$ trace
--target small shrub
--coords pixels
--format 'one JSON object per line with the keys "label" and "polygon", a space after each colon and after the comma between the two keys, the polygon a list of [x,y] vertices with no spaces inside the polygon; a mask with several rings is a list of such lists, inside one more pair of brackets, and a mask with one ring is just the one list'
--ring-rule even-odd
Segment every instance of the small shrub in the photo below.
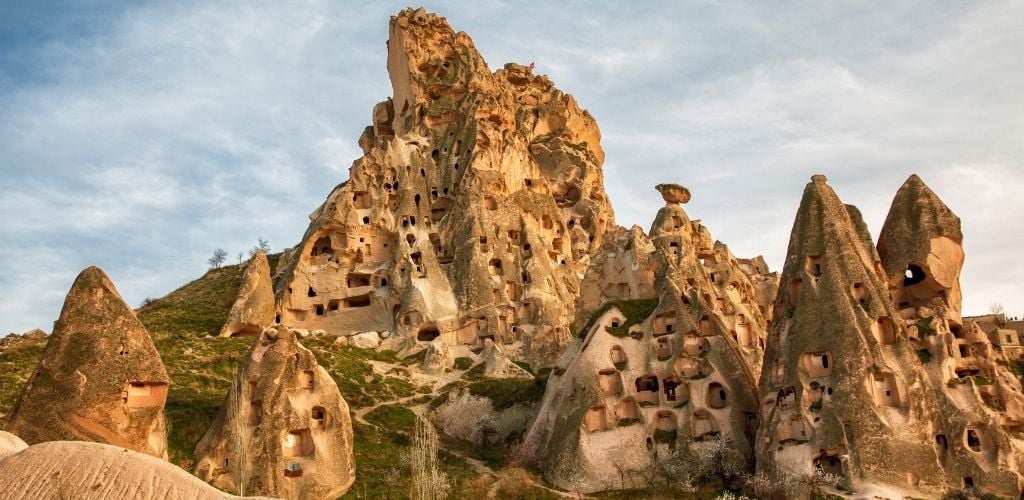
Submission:
{"label": "small shrub", "polygon": [[932,359],[932,355],[928,349],[921,349],[917,351],[917,355],[919,359],[922,363],[928,363]]}
{"label": "small shrub", "polygon": [[667,431],[659,429],[656,429],[653,437],[656,442],[660,443],[675,444],[677,437],[677,431],[675,430]]}
{"label": "small shrub", "polygon": [[623,418],[618,420],[617,424],[619,427],[623,427],[632,425],[636,424],[640,422],[640,420],[636,418]]}

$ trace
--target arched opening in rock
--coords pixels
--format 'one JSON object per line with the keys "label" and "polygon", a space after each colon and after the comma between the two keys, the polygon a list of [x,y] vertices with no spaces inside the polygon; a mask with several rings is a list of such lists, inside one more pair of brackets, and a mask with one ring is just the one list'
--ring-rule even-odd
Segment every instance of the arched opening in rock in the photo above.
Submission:
{"label": "arched opening in rock", "polygon": [[327,421],[327,413],[324,407],[320,406],[314,406],[311,411],[311,419],[315,427],[322,428],[326,425]]}
{"label": "arched opening in rock", "polygon": [[812,464],[815,469],[820,469],[823,473],[836,475],[836,476],[844,477],[842,459],[838,456],[827,454],[823,449],[815,459],[814,459]]}
{"label": "arched opening in rock", "polygon": [[367,307],[371,305],[371,300],[372,292],[364,294],[348,297],[342,300],[342,307],[347,308],[356,308]]}
{"label": "arched opening in rock", "polygon": [[713,382],[707,386],[706,404],[711,408],[718,409],[727,407],[728,403],[727,392],[723,385],[717,382]]}
{"label": "arched opening in rock", "polygon": [[314,371],[310,370],[304,370],[301,375],[302,379],[302,385],[307,388],[312,390],[314,387],[315,378],[314,375]]}
{"label": "arched opening in rock", "polygon": [[655,405],[659,403],[659,384],[657,376],[653,375],[645,375],[635,379],[636,399],[642,404],[646,403]]}
{"label": "arched opening in rock", "polygon": [[589,432],[597,432],[604,431],[608,428],[607,415],[607,408],[603,405],[597,405],[589,408],[584,420],[584,428]]}
{"label": "arched opening in rock", "polygon": [[370,276],[366,274],[358,273],[349,273],[346,277],[346,286],[349,288],[354,288],[368,286],[370,285]]}
{"label": "arched opening in rock", "polygon": [[855,301],[862,305],[866,303],[868,296],[868,292],[866,286],[862,283],[858,282],[851,285],[851,294]]}
{"label": "arched opening in rock", "polygon": [[636,399],[632,397],[626,397],[619,402],[616,407],[616,415],[620,425],[631,422],[640,421],[640,411]]}
{"label": "arched opening in rock", "polygon": [[168,388],[167,383],[138,381],[133,381],[126,384],[122,393],[122,400],[125,406],[130,409],[139,408],[144,408],[161,407],[165,404]]}
{"label": "arched opening in rock", "polygon": [[896,379],[894,374],[889,372],[876,372],[870,375],[870,380],[874,397],[874,401],[877,406],[890,407],[897,407],[901,405],[901,401]]}
{"label": "arched opening in rock", "polygon": [[805,271],[813,277],[821,277],[822,271],[823,261],[821,255],[810,255],[806,257],[805,266]]}
{"label": "arched opening in rock", "polygon": [[622,388],[621,378],[618,372],[614,369],[604,369],[599,371],[599,384],[603,394],[607,396],[621,395],[623,386]]}
{"label": "arched opening in rock", "polygon": [[484,207],[488,210],[496,210],[498,207],[497,202],[493,196],[484,196],[483,203]]}
{"label": "arched opening in rock", "polygon": [[691,434],[695,441],[703,441],[704,439],[719,435],[720,431],[718,424],[713,415],[705,409],[701,408],[693,412],[691,419]]}
{"label": "arched opening in rock", "polygon": [[676,324],[677,314],[675,310],[671,310],[660,313],[653,318],[652,324],[655,335],[663,335],[672,333]]}
{"label": "arched opening in rock", "polygon": [[663,385],[666,401],[673,402],[684,402],[689,400],[689,393],[688,386],[677,377],[671,376],[665,378],[663,381]]}
{"label": "arched opening in rock", "polygon": [[440,334],[438,329],[434,324],[429,324],[421,327],[417,334],[417,341],[431,341],[437,338]]}
{"label": "arched opening in rock", "polygon": [[871,327],[872,333],[878,343],[885,345],[893,344],[895,341],[895,330],[893,321],[887,316],[883,316],[876,319],[876,320]]}
{"label": "arched opening in rock", "polygon": [[979,453],[983,451],[987,451],[990,447],[987,434],[981,426],[970,426],[965,429],[964,436],[964,444],[969,450]]}
{"label": "arched opening in rock", "polygon": [[294,458],[312,455],[314,451],[314,444],[309,429],[290,430],[284,440],[282,450],[284,458]]}
{"label": "arched opening in rock", "polygon": [[903,284],[905,287],[915,285],[924,281],[927,277],[923,270],[919,265],[913,264],[909,264],[904,274]]}
{"label": "arched opening in rock", "polygon": [[801,358],[801,364],[810,377],[816,378],[821,377],[826,377],[830,375],[832,371],[831,360],[831,355],[829,351],[814,352],[804,353]]}
{"label": "arched opening in rock", "polygon": [[502,262],[500,258],[489,259],[491,260],[488,263],[488,269],[489,273],[493,276],[500,276],[502,273]]}
{"label": "arched opening in rock", "polygon": [[677,430],[678,426],[678,421],[675,413],[670,410],[659,410],[655,416],[655,424],[657,429],[664,432],[673,432]]}

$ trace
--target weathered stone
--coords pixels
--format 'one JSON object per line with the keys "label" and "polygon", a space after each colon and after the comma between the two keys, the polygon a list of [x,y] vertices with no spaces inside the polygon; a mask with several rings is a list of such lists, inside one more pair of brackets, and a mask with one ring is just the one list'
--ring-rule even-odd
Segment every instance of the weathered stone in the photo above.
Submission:
{"label": "weathered stone", "polygon": [[349,337],[349,345],[362,349],[376,349],[380,344],[381,340],[379,334],[373,330],[369,332],[363,332]]}
{"label": "weathered stone", "polygon": [[524,356],[543,364],[555,360],[569,339],[568,326],[575,314],[576,291],[591,254],[602,244],[605,228],[614,226],[614,217],[604,189],[601,168],[604,156],[596,121],[570,97],[557,89],[547,77],[534,75],[524,66],[510,65],[491,73],[466,33],[454,33],[443,17],[407,9],[390,21],[388,67],[394,97],[374,107],[373,123],[359,140],[365,154],[352,164],[348,181],[338,186],[310,216],[311,223],[301,242],[282,256],[276,278],[277,304],[282,323],[296,327],[324,329],[337,336],[375,329],[425,343],[439,337],[450,344],[481,345],[486,337],[503,344],[515,343]]}
{"label": "weathered stone", "polygon": [[148,332],[122,298],[104,272],[96,267],[89,267],[79,274],[70,290],[43,355],[10,416],[6,429],[31,444],[47,441],[73,440],[102,442],[166,458],[166,428],[163,410],[170,379]]}
{"label": "weathered stone", "polygon": [[28,447],[27,443],[15,435],[4,431],[0,431],[0,460],[1,460],[8,456],[15,454]]}
{"label": "weathered stone", "polygon": [[749,463],[753,454],[752,431],[758,406],[756,386],[766,325],[771,318],[770,298],[778,280],[758,258],[740,262],[697,221],[691,221],[680,205],[671,202],[659,211],[648,237],[640,228],[612,231],[593,260],[581,287],[581,301],[575,326],[581,337],[572,343],[550,376],[542,407],[525,441],[543,465],[546,478],[560,487],[584,493],[632,487],[628,478],[648,473],[659,456],[666,457],[674,450],[685,456],[696,453],[718,434],[730,440],[740,460]]}
{"label": "weathered stone", "polygon": [[249,336],[256,336],[265,327],[275,323],[275,309],[273,289],[271,281],[269,263],[263,251],[257,251],[246,265],[237,297],[229,313],[228,322],[221,328],[220,337],[227,337],[244,335]]}
{"label": "weathered stone", "polygon": [[228,491],[288,498],[334,498],[343,494],[354,482],[353,433],[348,406],[329,373],[318,365],[312,353],[298,343],[295,333],[285,327],[265,329],[255,340],[236,375],[236,379],[209,430],[196,447],[196,474],[217,487]]}
{"label": "weathered stone", "polygon": [[689,202],[691,198],[690,190],[678,184],[658,184],[655,187],[661,194],[665,202],[671,204],[685,204]]}

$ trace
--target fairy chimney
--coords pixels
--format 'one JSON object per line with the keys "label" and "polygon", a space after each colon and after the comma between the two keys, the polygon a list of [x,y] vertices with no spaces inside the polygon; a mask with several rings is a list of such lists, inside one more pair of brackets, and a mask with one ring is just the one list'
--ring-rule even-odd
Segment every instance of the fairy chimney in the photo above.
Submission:
{"label": "fairy chimney", "polygon": [[47,441],[76,440],[106,443],[164,458],[167,454],[164,408],[170,379],[148,332],[102,270],[97,267],[89,267],[81,272],[72,285],[39,364],[30,377],[10,416],[6,429],[31,444]]}
{"label": "fairy chimney", "polygon": [[257,336],[263,328],[275,323],[275,301],[268,260],[263,251],[259,250],[255,253],[246,266],[236,299],[229,313],[228,318],[220,333],[220,337],[243,336]]}
{"label": "fairy chimney", "polygon": [[221,489],[245,495],[264,495],[290,499],[305,498],[334,498],[345,493],[354,481],[353,432],[348,406],[330,374],[318,364],[314,356],[297,341],[296,333],[285,327],[276,326],[264,329],[250,348],[222,405],[210,428],[196,447],[196,475]]}

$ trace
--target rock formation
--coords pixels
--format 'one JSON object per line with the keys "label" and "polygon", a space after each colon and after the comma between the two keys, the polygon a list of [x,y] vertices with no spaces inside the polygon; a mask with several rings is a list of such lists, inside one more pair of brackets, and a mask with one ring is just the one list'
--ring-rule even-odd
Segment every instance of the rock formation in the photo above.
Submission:
{"label": "rock formation", "polygon": [[240,335],[255,336],[259,334],[262,329],[275,323],[275,301],[269,263],[266,256],[262,250],[258,250],[246,265],[237,297],[229,313],[228,320],[219,333],[221,337],[228,337]]}
{"label": "rock formation", "polygon": [[450,344],[481,344],[486,337],[502,344],[520,343],[527,358],[554,360],[570,337],[566,327],[573,318],[580,276],[587,268],[590,254],[601,245],[605,229],[615,223],[604,189],[601,167],[604,158],[597,123],[574,99],[555,88],[549,79],[515,63],[491,73],[466,33],[454,33],[443,17],[408,8],[391,19],[387,64],[394,96],[374,107],[372,124],[358,141],[365,155],[353,163],[348,180],[332,191],[325,202],[310,215],[311,223],[300,243],[284,253],[275,279],[279,320],[288,326],[323,329],[335,336],[364,331],[391,331],[409,339],[428,341],[440,336]]}
{"label": "rock formation", "polygon": [[28,444],[15,435],[4,431],[0,431],[0,460],[8,456],[15,454],[28,447]]}
{"label": "rock formation", "polygon": [[354,482],[353,433],[348,406],[328,372],[318,364],[312,353],[299,344],[293,331],[283,327],[270,327],[263,330],[252,345],[237,374],[234,382],[211,427],[196,447],[196,474],[219,488],[241,494],[254,494],[288,498],[334,498],[344,493]]}
{"label": "rock formation", "polygon": [[122,298],[104,272],[96,267],[89,267],[79,274],[66,297],[63,308],[37,368],[30,378],[9,419],[6,429],[32,444],[45,441],[77,440],[107,443],[160,457],[166,457],[166,428],[163,410],[170,379],[148,332]]}
{"label": "rock formation", "polygon": [[541,410],[528,435],[526,444],[535,451],[549,480],[559,487],[581,492],[633,487],[657,468],[656,463],[681,454],[692,456],[717,435],[729,439],[745,464],[752,459],[757,407],[756,381],[766,327],[770,319],[770,303],[752,282],[762,287],[773,287],[777,278],[756,265],[758,258],[741,265],[722,243],[714,243],[708,231],[697,221],[691,221],[679,203],[689,200],[689,192],[677,185],[658,185],[667,203],[658,213],[649,237],[638,228],[616,230],[597,254],[583,282],[576,328],[582,338],[571,344],[550,377]]}
{"label": "rock formation", "polygon": [[6,500],[31,500],[43,498],[70,498],[86,500],[103,500],[117,498],[175,500],[206,500],[238,498],[221,492],[181,469],[163,460],[141,453],[110,445],[89,442],[57,441],[34,445],[6,458],[0,458],[0,495]]}
{"label": "rock formation", "polygon": [[1006,367],[1001,354],[993,348],[987,335],[973,322],[964,324],[961,318],[961,296],[959,278],[964,257],[960,219],[914,174],[903,185],[896,194],[878,240],[878,248],[883,268],[888,276],[890,293],[899,310],[898,322],[904,325],[924,364],[939,403],[940,416],[929,426],[938,461],[946,475],[946,485],[952,489],[965,489],[1004,496],[1018,496],[1024,481],[1024,443],[1019,434],[1024,424],[1024,396],[1019,379]]}

